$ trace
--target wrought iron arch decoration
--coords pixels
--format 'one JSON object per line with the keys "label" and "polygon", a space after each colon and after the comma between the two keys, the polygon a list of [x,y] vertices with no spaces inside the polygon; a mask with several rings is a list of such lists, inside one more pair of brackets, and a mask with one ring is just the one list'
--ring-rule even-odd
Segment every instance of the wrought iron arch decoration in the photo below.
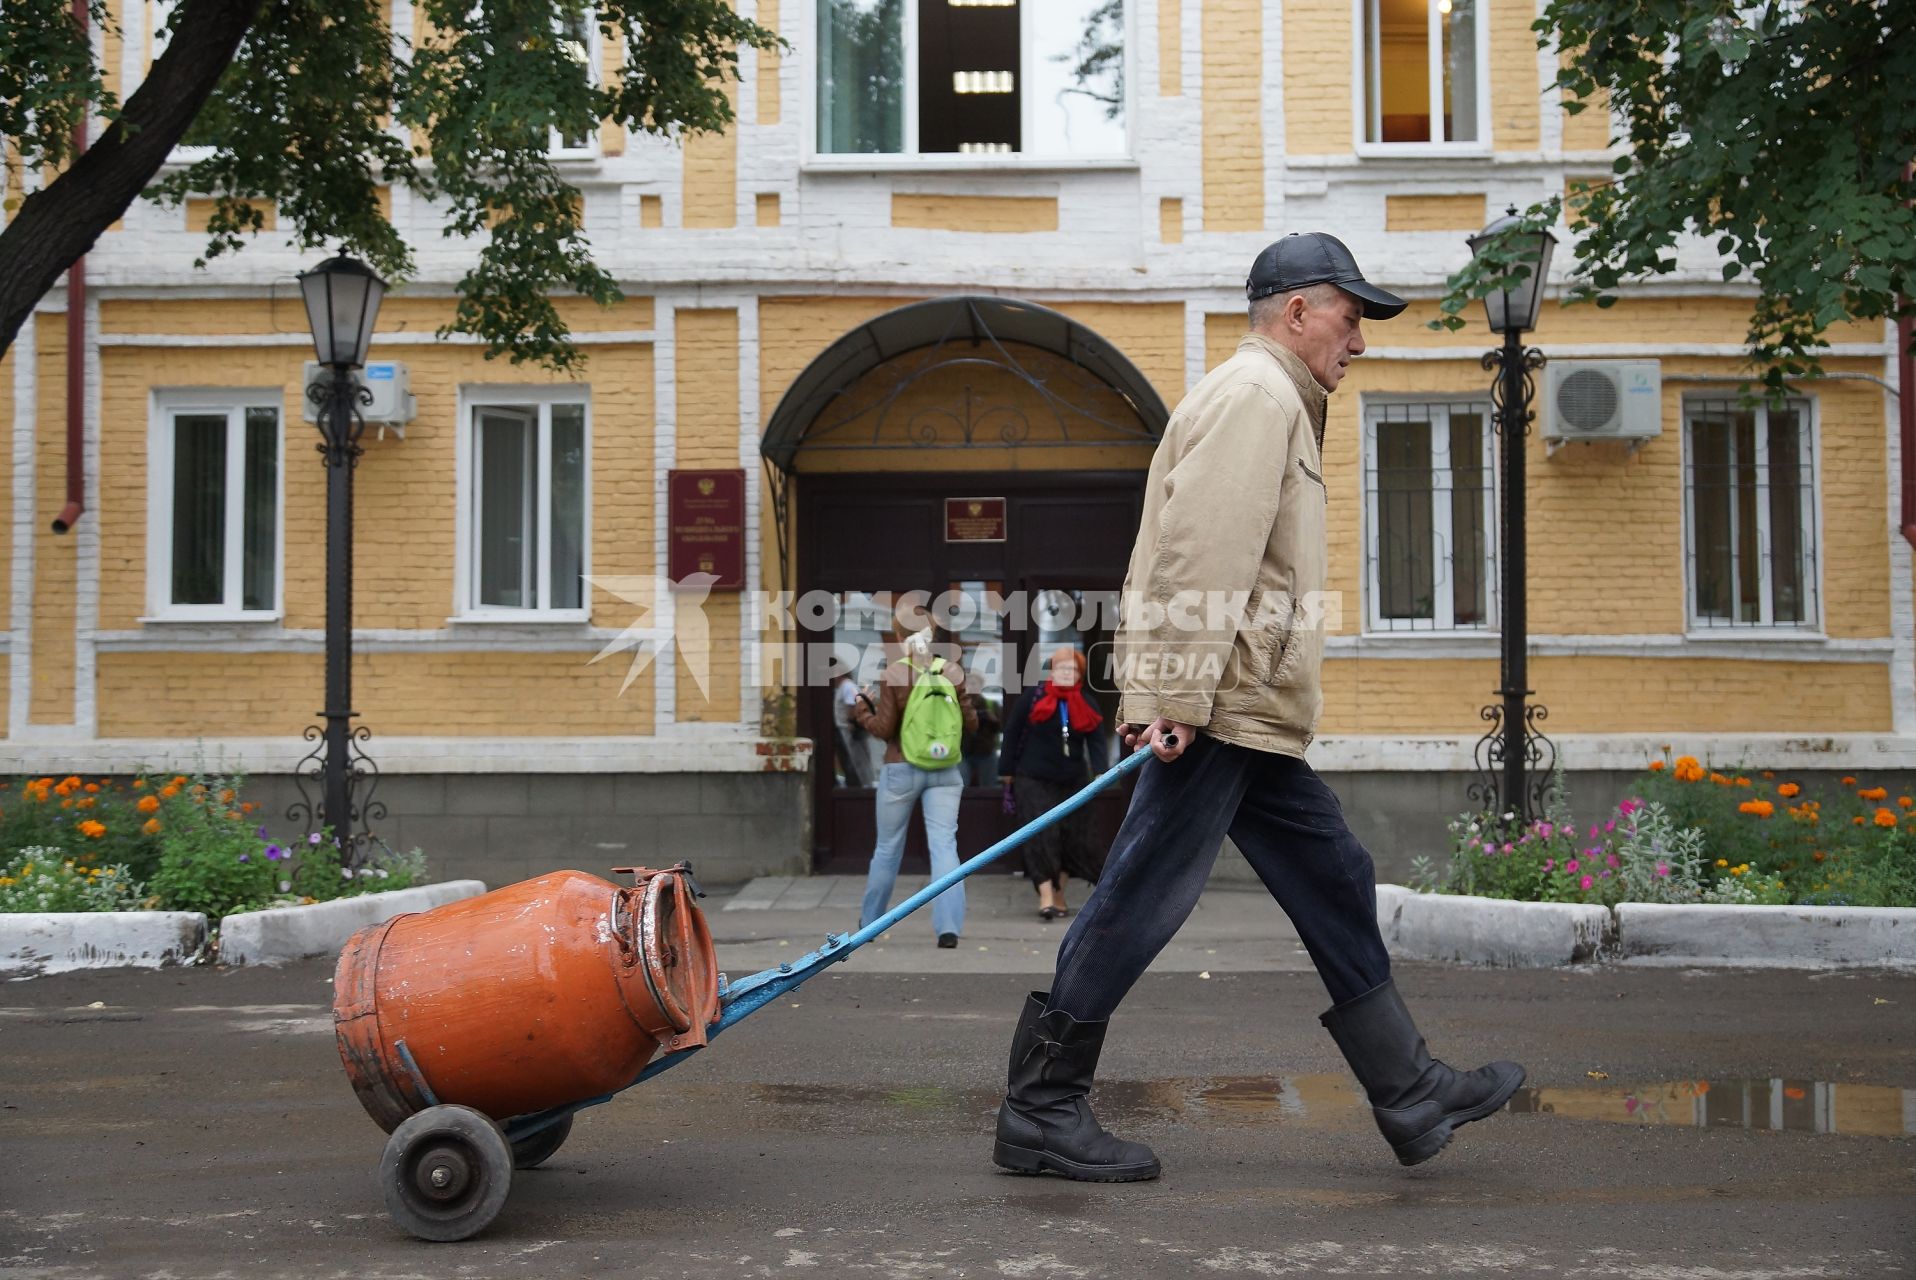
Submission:
{"label": "wrought iron arch decoration", "polygon": [[[802,450],[853,449],[943,450],[1041,444],[1045,447],[1109,446],[1115,442],[1156,445],[1168,420],[1166,405],[1145,376],[1106,339],[1066,315],[1029,302],[986,295],[957,295],[906,305],[876,316],[845,334],[812,361],[785,392],[767,425],[760,449],[773,502],[782,582],[790,559],[786,544],[790,479]],[[1034,441],[1028,408],[974,398],[969,385],[957,406],[912,410],[898,443],[884,443],[884,431],[907,392],[935,374],[970,371],[1014,378],[1037,395],[1037,412],[1049,416],[1056,435]],[[1086,393],[1115,394],[1132,413],[1128,421],[1107,417],[1085,404]],[[897,361],[896,375],[869,387],[860,387],[868,373]],[[1095,439],[1072,439],[1073,419],[1097,430]]]}

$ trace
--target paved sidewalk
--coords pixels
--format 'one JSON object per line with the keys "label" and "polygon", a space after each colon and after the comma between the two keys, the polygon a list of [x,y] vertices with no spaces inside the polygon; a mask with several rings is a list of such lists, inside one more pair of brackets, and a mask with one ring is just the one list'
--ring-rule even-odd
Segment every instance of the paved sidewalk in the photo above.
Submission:
{"label": "paved sidewalk", "polygon": [[[1090,887],[1074,881],[1066,894],[1075,914],[1049,923],[1039,920],[1035,892],[1021,875],[986,872],[964,881],[968,918],[956,951],[937,950],[928,907],[920,910],[845,961],[847,968],[876,973],[1049,974],[1059,943]],[[787,961],[821,945],[827,932],[848,933],[857,928],[863,876],[760,877],[728,895],[713,894],[704,904],[721,966],[734,977]],[[1152,966],[1153,973],[1236,973],[1311,970],[1310,962],[1287,918],[1261,887],[1212,886],[1178,936]],[[928,883],[925,876],[900,876],[892,901],[895,906]]]}

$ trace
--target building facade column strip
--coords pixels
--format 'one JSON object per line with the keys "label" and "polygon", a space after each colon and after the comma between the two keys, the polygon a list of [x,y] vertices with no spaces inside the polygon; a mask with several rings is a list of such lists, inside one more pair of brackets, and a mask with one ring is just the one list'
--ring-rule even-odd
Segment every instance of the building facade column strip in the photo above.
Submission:
{"label": "building facade column strip", "polygon": [[1207,371],[1206,305],[1200,300],[1191,300],[1185,304],[1185,388],[1186,394],[1203,378]]}
{"label": "building facade column strip", "polygon": [[[1911,581],[1916,569],[1916,556],[1900,528],[1902,447],[1898,405],[1895,396],[1886,392],[1881,396],[1884,407],[1885,453],[1884,459],[1886,532],[1889,546],[1889,619],[1893,653],[1890,670],[1892,728],[1898,736],[1916,735],[1916,582]],[[1891,354],[1884,359],[1884,380],[1893,386],[1897,375],[1897,360],[1894,352],[1895,326],[1885,321],[1891,340]]]}
{"label": "building facade column strip", "polygon": [[32,671],[32,600],[35,545],[37,381],[37,315],[29,315],[10,348],[14,376],[12,556],[9,658],[8,738],[28,737]]}
{"label": "building facade column strip", "polygon": [[654,550],[656,600],[652,611],[660,639],[654,658],[654,734],[663,734],[676,725],[676,658],[674,598],[668,583],[670,539],[669,474],[676,465],[676,315],[677,299],[662,293],[655,295],[654,349],[655,397],[653,498],[655,515]]}
{"label": "building facade column strip", "polygon": [[760,423],[759,305],[756,295],[741,299],[738,308],[739,413],[739,464],[745,473],[742,488],[745,507],[742,533],[744,569],[739,625],[740,721],[747,729],[758,729],[763,705],[761,660],[762,646],[758,628],[761,611],[752,606],[764,586],[761,577],[760,512],[761,474],[758,462]]}
{"label": "building facade column strip", "polygon": [[94,637],[99,625],[102,554],[102,471],[103,367],[99,342],[101,306],[97,294],[89,290],[85,305],[87,347],[84,355],[83,480],[86,511],[70,535],[76,539],[76,585],[74,721],[76,735],[89,739],[96,737],[98,724],[96,647]]}
{"label": "building facade column strip", "polygon": [[[1286,152],[1286,102],[1280,78],[1265,77],[1260,105],[1263,128],[1264,196],[1264,225],[1267,230],[1284,227],[1284,160]],[[1283,68],[1284,26],[1283,0],[1267,0],[1264,6],[1262,38],[1262,65],[1268,68]]]}

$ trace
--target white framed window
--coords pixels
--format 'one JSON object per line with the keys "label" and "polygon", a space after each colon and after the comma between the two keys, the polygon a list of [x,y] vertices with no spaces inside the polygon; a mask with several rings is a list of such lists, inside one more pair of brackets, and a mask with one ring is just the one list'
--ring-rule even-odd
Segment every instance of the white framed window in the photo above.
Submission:
{"label": "white framed window", "polygon": [[[557,38],[561,49],[578,64],[588,85],[597,87],[600,79],[600,35],[594,9],[588,5],[574,12],[562,12],[559,18]],[[555,159],[596,159],[599,154],[599,132],[595,127],[581,135],[569,135],[555,129],[551,134],[549,153]]]}
{"label": "white framed window", "polygon": [[1129,16],[1124,0],[812,0],[816,36],[811,53],[812,159],[829,167],[835,158],[883,156],[985,165],[1045,162],[1124,161],[1129,155],[1126,55]]}
{"label": "white framed window", "polygon": [[1684,515],[1689,627],[1694,631],[1777,629],[1820,630],[1819,510],[1813,400],[1793,396],[1779,406],[1731,398],[1684,398]]}
{"label": "white framed window", "polygon": [[585,620],[590,612],[583,579],[589,573],[590,489],[590,408],[588,394],[580,388],[487,388],[467,392],[463,397],[460,457],[460,512],[457,614],[463,619]]}
{"label": "white framed window", "polygon": [[1355,42],[1354,84],[1359,97],[1355,142],[1365,154],[1426,154],[1437,149],[1479,154],[1489,151],[1489,52],[1487,0],[1353,0],[1360,39]]}
{"label": "white framed window", "polygon": [[1495,616],[1495,477],[1491,403],[1486,399],[1421,399],[1367,396],[1364,402],[1363,453],[1365,487],[1367,628],[1374,632],[1445,632],[1489,629]]}
{"label": "white framed window", "polygon": [[270,620],[281,611],[283,473],[282,392],[276,389],[163,390],[155,393],[150,425],[148,485],[148,604],[151,617],[175,620]]}

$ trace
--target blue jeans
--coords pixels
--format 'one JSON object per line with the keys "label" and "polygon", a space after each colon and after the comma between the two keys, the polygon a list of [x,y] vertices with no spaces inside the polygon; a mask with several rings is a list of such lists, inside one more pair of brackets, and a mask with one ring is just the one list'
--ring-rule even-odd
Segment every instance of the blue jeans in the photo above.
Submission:
{"label": "blue jeans", "polygon": [[1336,797],[1304,760],[1223,743],[1200,733],[1179,759],[1169,764],[1153,759],[1143,766],[1130,806],[1099,880],[1061,944],[1049,1005],[1081,1022],[1105,1020],[1194,909],[1227,833],[1292,922],[1336,1005],[1381,985],[1390,976],[1389,959],[1376,922],[1374,868],[1369,854],[1348,828]]}
{"label": "blue jeans", "polygon": [[[882,916],[889,907],[913,808],[922,799],[933,879],[958,867],[956,838],[959,806],[963,788],[962,766],[928,771],[907,763],[888,763],[882,767],[875,794],[877,838],[861,908],[860,928]],[[961,934],[965,909],[964,884],[960,882],[932,901],[934,933]]]}

